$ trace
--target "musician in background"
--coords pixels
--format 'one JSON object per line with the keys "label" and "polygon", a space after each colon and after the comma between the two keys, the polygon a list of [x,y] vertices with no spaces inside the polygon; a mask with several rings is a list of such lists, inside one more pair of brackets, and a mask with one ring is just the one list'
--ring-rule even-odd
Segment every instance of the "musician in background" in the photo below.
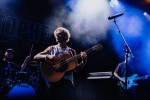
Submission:
{"label": "musician in background", "polygon": [[23,71],[26,67],[27,63],[31,58],[31,56],[27,56],[21,66],[21,67],[13,62],[12,61],[14,57],[14,53],[15,53],[13,49],[12,48],[8,48],[5,52],[3,60],[0,62],[0,66],[1,64],[0,68],[4,68],[2,67],[6,68],[10,68],[14,69],[18,71]]}
{"label": "musician in background", "polygon": [[[114,72],[114,76],[118,81],[119,91],[120,99],[123,100],[137,100],[136,91],[136,87],[134,87],[134,86],[128,89],[127,90],[127,91],[124,90],[126,89],[121,86],[121,83],[123,83],[125,87],[125,83],[126,71],[126,57],[125,60],[122,62],[118,64]],[[127,73],[128,73],[127,77],[129,77],[137,73],[136,72],[135,70],[132,61],[133,63],[133,60],[131,56],[128,56],[127,63]]]}
{"label": "musician in background", "polygon": [[[58,44],[54,45],[48,47],[43,51],[35,55],[34,59],[37,60],[42,60],[48,62],[55,62],[59,60],[60,55],[62,55],[66,54],[72,56],[76,55],[76,51],[70,47],[68,45],[67,47],[67,42],[69,42],[70,36],[71,36],[69,30],[66,30],[68,29],[62,27],[58,27],[54,32],[54,36],[57,43]],[[50,98],[55,98],[57,100],[57,99],[72,100],[70,97],[71,97],[71,93],[74,85],[73,72],[81,70],[85,65],[87,61],[87,56],[86,52],[81,52],[80,55],[82,59],[81,58],[81,63],[78,63],[77,60],[75,62],[76,66],[74,70],[68,71],[64,74],[63,78],[56,82],[50,82],[46,80],[50,85],[50,87],[47,93],[49,93],[46,95]],[[60,67],[61,68],[54,69],[57,73],[62,72],[66,70],[66,68]]]}
{"label": "musician in background", "polygon": [[0,94],[1,95],[0,98],[3,98],[3,95],[6,95],[7,88],[9,88],[17,81],[16,78],[16,73],[20,71],[23,71],[26,67],[27,62],[29,61],[31,57],[29,56],[27,56],[22,65],[21,66],[21,67],[13,62],[11,61],[13,60],[15,51],[11,48],[9,48],[5,51],[4,56],[5,57],[1,60],[0,61],[0,92],[3,92],[1,93]]}

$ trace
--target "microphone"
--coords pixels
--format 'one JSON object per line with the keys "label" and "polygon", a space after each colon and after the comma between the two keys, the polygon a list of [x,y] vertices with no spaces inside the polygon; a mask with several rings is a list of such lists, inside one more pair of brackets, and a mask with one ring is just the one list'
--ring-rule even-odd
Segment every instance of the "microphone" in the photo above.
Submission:
{"label": "microphone", "polygon": [[120,14],[117,14],[113,16],[109,16],[108,19],[109,20],[116,18],[123,15],[123,13],[118,13]]}

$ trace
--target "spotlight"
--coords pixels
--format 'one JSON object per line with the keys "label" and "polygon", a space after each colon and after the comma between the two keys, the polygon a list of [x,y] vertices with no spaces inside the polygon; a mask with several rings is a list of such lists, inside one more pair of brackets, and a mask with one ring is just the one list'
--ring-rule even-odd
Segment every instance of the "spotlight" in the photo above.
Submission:
{"label": "spotlight", "polygon": [[118,5],[118,0],[111,0],[110,2],[110,6],[113,7],[117,7]]}
{"label": "spotlight", "polygon": [[143,15],[146,16],[147,16],[147,12],[144,12]]}
{"label": "spotlight", "polygon": [[146,20],[150,21],[150,14],[149,14],[146,12],[143,13],[143,15],[148,19]]}

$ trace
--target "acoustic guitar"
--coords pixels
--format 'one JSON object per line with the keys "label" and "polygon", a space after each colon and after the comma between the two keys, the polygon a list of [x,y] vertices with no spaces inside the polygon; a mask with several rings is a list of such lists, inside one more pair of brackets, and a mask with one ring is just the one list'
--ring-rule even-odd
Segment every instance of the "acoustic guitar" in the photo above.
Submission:
{"label": "acoustic guitar", "polygon": [[[64,55],[60,55],[57,61],[54,62],[50,61],[42,62],[40,67],[42,75],[50,82],[56,82],[60,80],[61,78],[62,80],[62,78],[67,71],[71,71],[75,69],[77,65],[77,59],[82,57],[80,56],[82,55],[78,54],[74,56],[71,56],[67,54],[62,54]],[[102,49],[102,45],[100,44],[93,46],[92,48],[88,49],[85,51],[87,54],[93,51],[100,50]]]}

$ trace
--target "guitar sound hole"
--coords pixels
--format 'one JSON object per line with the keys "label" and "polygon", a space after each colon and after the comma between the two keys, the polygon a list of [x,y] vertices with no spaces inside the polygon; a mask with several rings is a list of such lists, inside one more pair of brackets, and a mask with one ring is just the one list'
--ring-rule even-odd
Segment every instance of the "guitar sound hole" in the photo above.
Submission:
{"label": "guitar sound hole", "polygon": [[59,73],[60,72],[65,72],[63,71],[67,70],[68,66],[68,63],[65,61],[61,61],[66,63],[64,64],[58,68]]}

